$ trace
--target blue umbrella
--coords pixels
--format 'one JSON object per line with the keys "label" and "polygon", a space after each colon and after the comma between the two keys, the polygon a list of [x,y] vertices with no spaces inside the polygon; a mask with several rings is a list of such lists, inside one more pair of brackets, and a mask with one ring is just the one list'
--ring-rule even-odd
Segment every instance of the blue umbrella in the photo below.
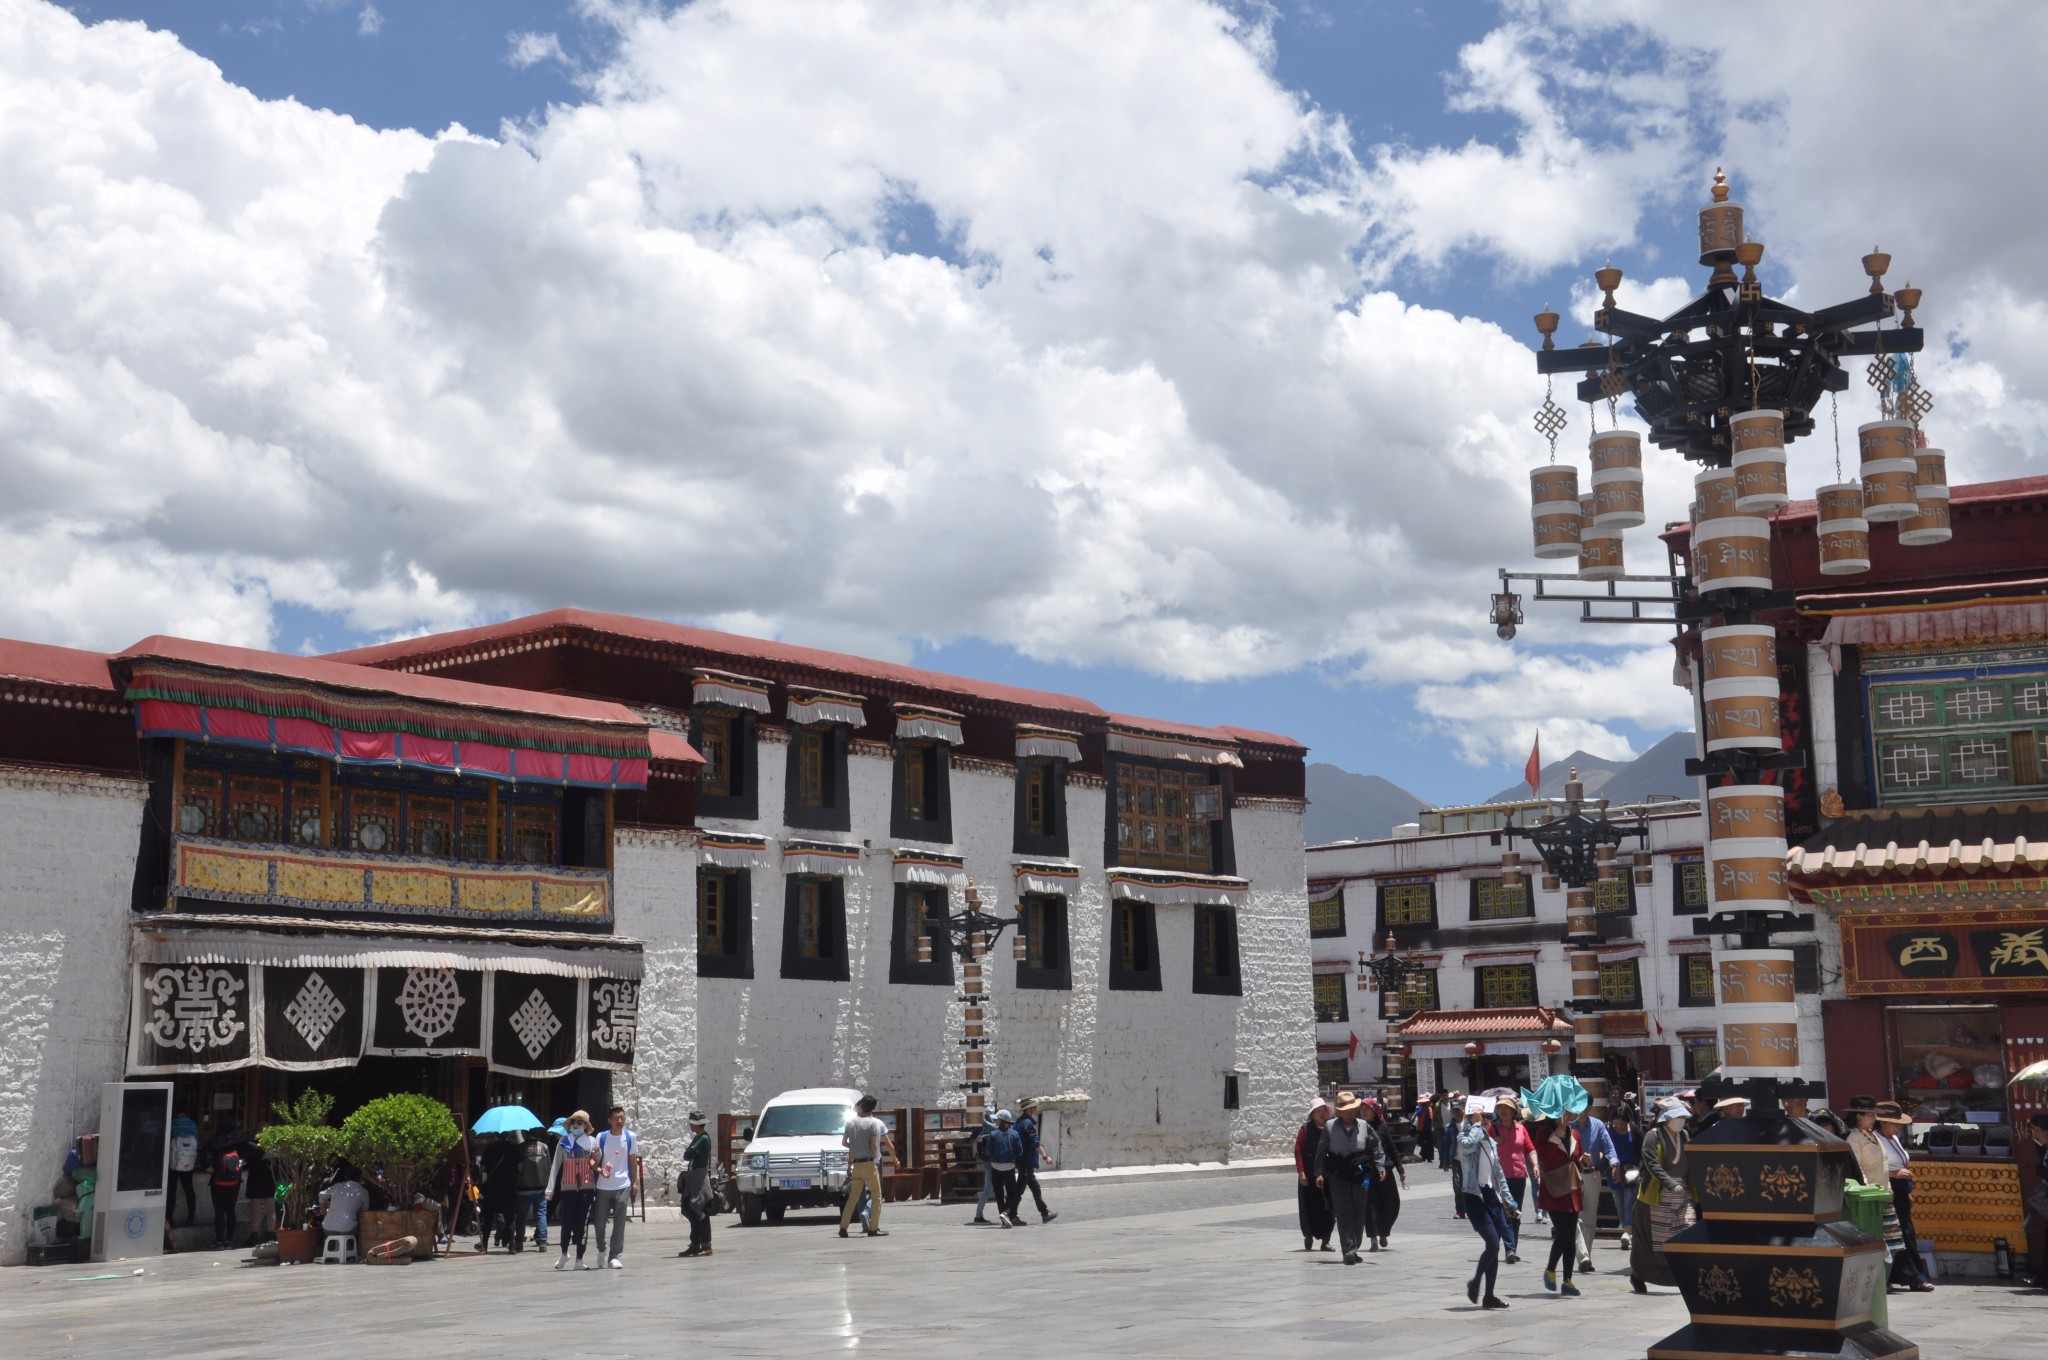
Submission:
{"label": "blue umbrella", "polygon": [[472,1132],[479,1134],[513,1133],[542,1127],[542,1122],[525,1107],[517,1105],[504,1105],[488,1109],[473,1126]]}

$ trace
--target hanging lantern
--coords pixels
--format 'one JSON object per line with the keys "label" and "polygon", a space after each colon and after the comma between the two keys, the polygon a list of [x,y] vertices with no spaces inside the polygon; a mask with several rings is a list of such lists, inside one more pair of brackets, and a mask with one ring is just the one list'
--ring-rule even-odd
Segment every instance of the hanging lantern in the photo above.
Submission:
{"label": "hanging lantern", "polygon": [[1760,409],[1735,414],[1731,419],[1733,456],[1731,469],[1735,479],[1735,508],[1745,513],[1762,513],[1784,508],[1790,501],[1786,467],[1783,412],[1773,409]]}
{"label": "hanging lantern", "polygon": [[1828,575],[1858,574],[1869,570],[1869,524],[1864,514],[1863,485],[1854,481],[1819,487],[1817,494],[1817,533],[1821,573]]}
{"label": "hanging lantern", "polygon": [[1864,518],[1872,522],[1890,522],[1912,518],[1918,511],[1913,427],[1909,421],[1893,419],[1868,423],[1858,427],[1861,477],[1865,503]]}
{"label": "hanging lantern", "polygon": [[1602,580],[1618,578],[1625,574],[1622,533],[1619,528],[1601,525],[1596,522],[1594,496],[1589,493],[1580,497],[1580,539],[1578,553],[1578,574],[1581,580]]}
{"label": "hanging lantern", "polygon": [[1593,436],[1591,443],[1591,484],[1595,510],[1594,520],[1599,526],[1624,529],[1645,523],[1641,441],[1636,432],[1615,430]]}
{"label": "hanging lantern", "polygon": [[1534,556],[1544,559],[1576,557],[1580,550],[1580,512],[1577,468],[1552,464],[1531,470],[1532,515],[1534,535]]}
{"label": "hanging lantern", "polygon": [[1917,513],[1913,518],[1900,521],[1899,542],[1907,546],[1923,546],[1947,541],[1953,537],[1949,516],[1950,490],[1946,481],[1945,453],[1938,449],[1920,449],[1915,452]]}
{"label": "hanging lantern", "polygon": [[1545,1055],[1554,1057],[1562,1051],[1563,1045],[1559,1040],[1552,1038],[1544,1041],[1541,1045],[1541,1050]]}
{"label": "hanging lantern", "polygon": [[1483,1043],[1476,1041],[1470,1041],[1463,1046],[1463,1051],[1468,1059],[1475,1059],[1484,1053],[1485,1049]]}

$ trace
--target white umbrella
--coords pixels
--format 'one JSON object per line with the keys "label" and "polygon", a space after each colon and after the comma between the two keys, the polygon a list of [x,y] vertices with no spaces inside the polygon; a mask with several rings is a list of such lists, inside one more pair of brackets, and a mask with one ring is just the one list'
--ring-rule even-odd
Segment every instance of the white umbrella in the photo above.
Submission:
{"label": "white umbrella", "polygon": [[2013,1086],[2023,1084],[2048,1085],[2048,1060],[2042,1060],[2029,1065],[2009,1080],[2008,1085]]}

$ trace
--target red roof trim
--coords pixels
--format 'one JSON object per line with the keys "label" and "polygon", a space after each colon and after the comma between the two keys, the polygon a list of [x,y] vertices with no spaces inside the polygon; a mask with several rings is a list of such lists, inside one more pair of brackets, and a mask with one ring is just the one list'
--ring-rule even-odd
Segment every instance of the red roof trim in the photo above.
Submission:
{"label": "red roof trim", "polygon": [[0,679],[111,692],[117,689],[106,655],[78,649],[11,639],[0,639]]}

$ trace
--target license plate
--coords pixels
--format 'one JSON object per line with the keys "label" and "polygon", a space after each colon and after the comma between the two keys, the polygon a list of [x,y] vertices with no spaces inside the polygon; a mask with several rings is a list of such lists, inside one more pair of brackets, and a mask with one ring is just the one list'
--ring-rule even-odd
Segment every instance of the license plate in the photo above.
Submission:
{"label": "license plate", "polygon": [[812,1188],[812,1181],[807,1178],[783,1178],[778,1183],[781,1189],[807,1189]]}

